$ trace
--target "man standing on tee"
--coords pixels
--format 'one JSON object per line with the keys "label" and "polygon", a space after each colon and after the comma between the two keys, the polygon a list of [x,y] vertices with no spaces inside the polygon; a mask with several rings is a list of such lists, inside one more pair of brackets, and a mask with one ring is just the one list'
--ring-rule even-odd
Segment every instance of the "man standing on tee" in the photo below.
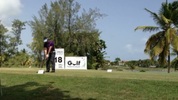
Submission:
{"label": "man standing on tee", "polygon": [[50,70],[50,62],[52,65],[52,71],[50,72],[55,72],[55,53],[54,42],[45,37],[44,40],[44,54],[46,61],[47,59],[46,64],[46,72],[49,72]]}

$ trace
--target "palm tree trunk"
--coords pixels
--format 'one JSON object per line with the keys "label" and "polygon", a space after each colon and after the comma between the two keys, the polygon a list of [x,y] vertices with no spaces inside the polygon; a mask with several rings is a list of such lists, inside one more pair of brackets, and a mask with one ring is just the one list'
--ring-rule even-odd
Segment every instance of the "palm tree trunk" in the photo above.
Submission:
{"label": "palm tree trunk", "polygon": [[168,50],[168,73],[170,73],[170,67],[171,69],[170,62],[170,50]]}

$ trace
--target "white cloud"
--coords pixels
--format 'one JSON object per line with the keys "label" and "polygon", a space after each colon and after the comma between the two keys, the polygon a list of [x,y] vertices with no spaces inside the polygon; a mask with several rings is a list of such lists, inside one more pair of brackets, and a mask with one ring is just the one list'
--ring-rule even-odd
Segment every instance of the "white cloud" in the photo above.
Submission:
{"label": "white cloud", "polygon": [[21,13],[22,5],[20,1],[21,0],[1,0],[0,5],[0,13],[1,17],[0,15],[0,20],[3,20],[1,21],[5,20],[9,20],[11,16],[12,17],[15,16]]}
{"label": "white cloud", "polygon": [[11,23],[14,17],[20,14],[22,9],[22,5],[20,0],[1,0],[0,3],[0,19],[3,25],[7,28],[8,28],[9,31],[11,28]]}
{"label": "white cloud", "polygon": [[126,46],[125,47],[127,52],[130,53],[137,53],[140,52],[138,53],[143,52],[143,48],[139,47],[135,47],[131,44],[126,44]]}
{"label": "white cloud", "polygon": [[131,49],[133,48],[131,44],[127,44],[125,47],[129,50],[133,50]]}
{"label": "white cloud", "polygon": [[8,17],[16,15],[20,13],[21,11],[22,5],[20,1],[21,0],[1,0],[0,5],[0,15],[4,17]]}

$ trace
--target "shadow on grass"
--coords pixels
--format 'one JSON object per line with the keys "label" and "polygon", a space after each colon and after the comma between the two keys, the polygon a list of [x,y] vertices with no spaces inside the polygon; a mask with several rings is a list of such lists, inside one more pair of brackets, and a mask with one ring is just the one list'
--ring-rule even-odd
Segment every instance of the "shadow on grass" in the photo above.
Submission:
{"label": "shadow on grass", "polygon": [[[35,82],[27,82],[27,83],[14,86],[8,87],[6,87],[2,86],[2,90],[3,92],[2,97],[0,94],[0,100],[81,100],[83,99],[79,98],[72,97],[69,95],[70,91],[63,91],[59,89],[52,86],[52,84],[55,82],[50,82],[49,84],[45,85],[40,84]],[[90,98],[88,99],[86,100],[95,100],[97,99]]]}

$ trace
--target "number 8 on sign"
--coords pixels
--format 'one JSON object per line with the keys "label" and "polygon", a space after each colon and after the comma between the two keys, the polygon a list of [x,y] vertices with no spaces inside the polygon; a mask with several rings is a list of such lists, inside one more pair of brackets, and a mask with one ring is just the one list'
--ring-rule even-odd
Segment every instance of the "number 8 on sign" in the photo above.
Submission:
{"label": "number 8 on sign", "polygon": [[55,57],[55,62],[57,63],[61,63],[62,61],[62,57]]}

